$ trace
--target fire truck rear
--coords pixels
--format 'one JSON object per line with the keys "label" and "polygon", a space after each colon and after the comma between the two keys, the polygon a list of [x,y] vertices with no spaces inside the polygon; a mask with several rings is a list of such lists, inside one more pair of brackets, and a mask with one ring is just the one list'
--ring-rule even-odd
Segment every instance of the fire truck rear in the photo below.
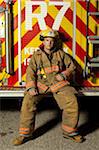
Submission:
{"label": "fire truck rear", "polygon": [[73,84],[78,90],[80,95],[93,96],[99,96],[99,0],[0,0],[0,97],[23,97],[25,88],[26,69],[29,63],[29,61],[34,50],[42,44],[40,40],[39,41],[39,36],[42,30],[49,28],[59,31],[63,42],[63,50],[70,55],[74,60],[77,66],[77,69],[73,77]]}

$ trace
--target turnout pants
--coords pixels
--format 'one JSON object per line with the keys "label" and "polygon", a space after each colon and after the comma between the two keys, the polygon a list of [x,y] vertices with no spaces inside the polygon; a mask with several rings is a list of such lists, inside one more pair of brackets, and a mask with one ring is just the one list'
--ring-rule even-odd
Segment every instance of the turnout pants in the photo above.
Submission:
{"label": "turnout pants", "polygon": [[[62,111],[62,128],[64,133],[70,133],[75,132],[77,126],[78,120],[78,106],[77,99],[75,95],[75,89],[73,87],[67,86],[65,87],[64,87],[59,91],[55,93],[53,93],[53,96],[57,103],[59,107]],[[27,92],[24,97],[22,104],[21,110],[20,121],[19,134],[22,136],[29,136],[33,133],[35,125],[35,118],[37,107],[38,102],[43,98],[43,95],[33,96],[29,95],[29,93]]]}

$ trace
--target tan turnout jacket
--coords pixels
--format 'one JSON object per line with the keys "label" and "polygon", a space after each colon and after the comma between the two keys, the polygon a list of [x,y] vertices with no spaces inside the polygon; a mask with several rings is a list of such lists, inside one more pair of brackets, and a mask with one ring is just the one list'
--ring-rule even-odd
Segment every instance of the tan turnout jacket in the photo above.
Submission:
{"label": "tan turnout jacket", "polygon": [[[32,56],[28,68],[27,66],[26,77],[26,90],[29,90],[30,88],[34,88],[38,89],[39,93],[46,93],[46,91],[56,92],[60,90],[59,89],[69,84],[68,78],[73,72],[75,68],[75,66],[72,60],[64,51],[60,50],[56,51],[52,51],[50,55],[48,56],[44,51],[39,48],[38,49],[38,50],[34,52]],[[62,81],[58,81],[56,78],[57,73],[58,74],[63,75],[67,78],[63,78],[63,80]]]}

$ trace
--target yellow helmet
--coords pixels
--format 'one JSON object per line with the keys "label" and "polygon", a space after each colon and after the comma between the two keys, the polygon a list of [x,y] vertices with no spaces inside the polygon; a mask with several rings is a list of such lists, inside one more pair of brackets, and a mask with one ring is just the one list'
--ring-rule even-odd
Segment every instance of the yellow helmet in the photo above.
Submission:
{"label": "yellow helmet", "polygon": [[40,36],[40,40],[43,41],[44,39],[44,38],[48,37],[55,38],[59,36],[58,32],[56,30],[50,29],[49,29],[42,31],[42,32]]}

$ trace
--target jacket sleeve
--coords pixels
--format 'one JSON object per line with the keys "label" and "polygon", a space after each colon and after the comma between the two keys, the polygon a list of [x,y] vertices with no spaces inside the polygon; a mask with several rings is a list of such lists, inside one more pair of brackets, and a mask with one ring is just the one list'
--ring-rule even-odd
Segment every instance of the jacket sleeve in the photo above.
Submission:
{"label": "jacket sleeve", "polygon": [[27,68],[26,73],[26,90],[28,90],[32,88],[36,88],[36,63],[34,54],[33,54],[30,60],[29,65]]}
{"label": "jacket sleeve", "polygon": [[67,69],[63,71],[62,74],[67,78],[73,73],[76,67],[73,62],[69,55],[68,56],[65,52],[64,57],[64,64],[66,68]]}

